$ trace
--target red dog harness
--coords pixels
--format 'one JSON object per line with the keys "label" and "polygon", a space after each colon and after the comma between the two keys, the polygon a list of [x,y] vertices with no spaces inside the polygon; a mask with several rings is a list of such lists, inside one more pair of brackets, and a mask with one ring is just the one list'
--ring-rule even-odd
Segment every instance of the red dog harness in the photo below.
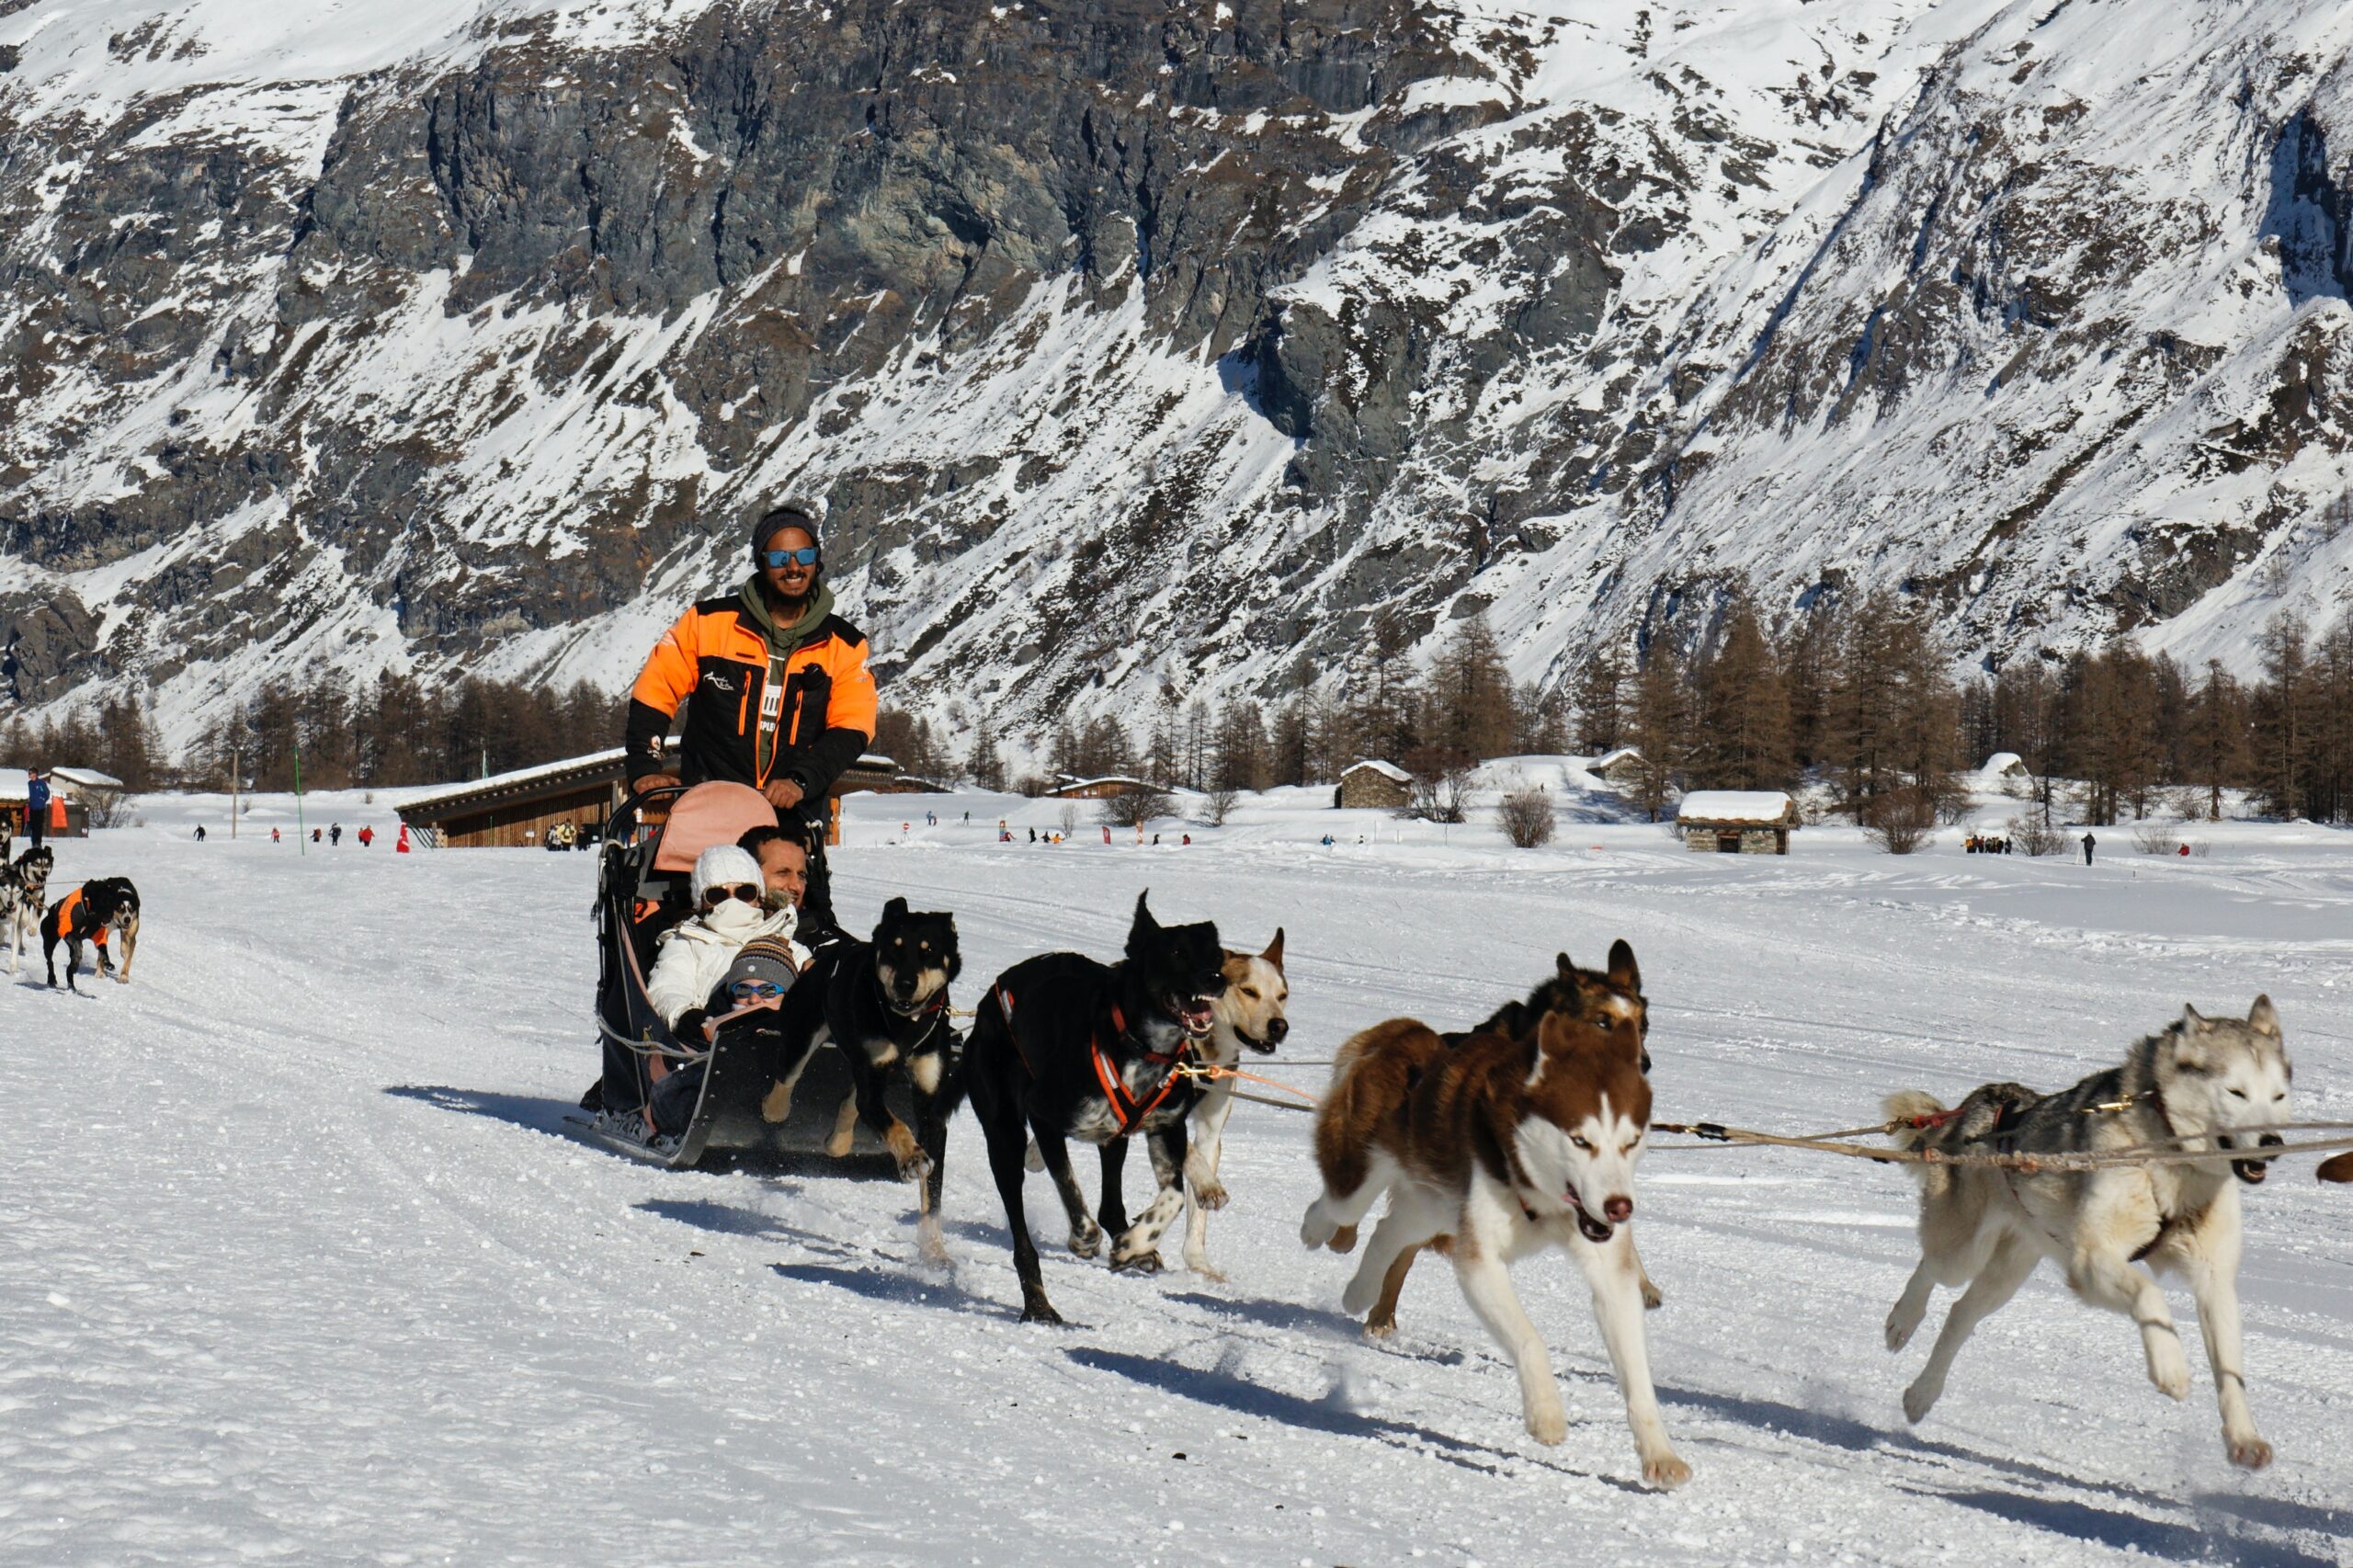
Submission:
{"label": "red dog harness", "polygon": [[[1099,1085],[1119,1122],[1117,1137],[1128,1137],[1165,1101],[1183,1074],[1177,1070],[1191,1055],[1192,1046],[1188,1039],[1174,1053],[1145,1051],[1142,1060],[1167,1067],[1158,1088],[1148,1100],[1138,1100],[1113,1069],[1099,1034],[1090,1039],[1090,1060]],[[1000,986],[993,992],[1025,1067],[1034,1081],[1037,1075],[1013,1022],[1014,998]],[[1116,1001],[1110,1006],[1115,1039],[1129,1038],[1122,1012]]]}

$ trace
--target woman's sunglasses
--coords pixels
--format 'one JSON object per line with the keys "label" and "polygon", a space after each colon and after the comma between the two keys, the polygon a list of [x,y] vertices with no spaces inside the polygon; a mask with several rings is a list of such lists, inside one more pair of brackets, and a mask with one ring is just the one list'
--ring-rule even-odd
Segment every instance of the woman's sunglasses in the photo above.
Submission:
{"label": "woman's sunglasses", "polygon": [[731,884],[709,889],[703,894],[703,903],[708,907],[715,908],[730,897],[756,905],[762,902],[763,889],[754,884]]}
{"label": "woman's sunglasses", "polygon": [[769,569],[780,569],[790,564],[813,567],[817,564],[820,555],[819,548],[813,546],[777,550],[763,550],[757,552],[762,562]]}
{"label": "woman's sunglasses", "polygon": [[779,996],[785,994],[786,988],[774,982],[752,980],[735,982],[730,988],[731,994],[738,1000],[763,999]]}

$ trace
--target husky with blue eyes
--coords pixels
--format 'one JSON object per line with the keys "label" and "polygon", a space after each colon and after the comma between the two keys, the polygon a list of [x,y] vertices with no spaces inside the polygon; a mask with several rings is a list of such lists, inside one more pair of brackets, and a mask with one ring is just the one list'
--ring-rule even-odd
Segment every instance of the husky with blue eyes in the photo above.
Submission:
{"label": "husky with blue eyes", "polygon": [[1901,1145],[1942,1154],[2077,1155],[2153,1147],[2213,1153],[2211,1163],[2119,1163],[2088,1170],[1920,1163],[1910,1167],[1921,1185],[1921,1260],[1885,1325],[1888,1347],[1901,1350],[1921,1324],[1936,1285],[1965,1287],[1903,1403],[1908,1420],[1923,1420],[1941,1394],[1955,1355],[1978,1324],[2006,1303],[2045,1256],[2055,1262],[2078,1297],[2135,1321],[2152,1382],[2173,1400],[2187,1396],[2191,1375],[2180,1335],[2152,1271],[2176,1273],[2188,1282],[2215,1382],[2228,1457],[2252,1470],[2269,1463],[2273,1449],[2256,1432],[2245,1392],[2236,1275],[2241,1251],[2240,1187],[2262,1184],[2268,1169],[2261,1151],[2280,1145],[2292,1073],[2277,1013],[2268,996],[2257,996],[2245,1019],[2204,1017],[2194,1008],[2132,1048],[2124,1062],[2048,1097],[2013,1083],[1982,1085],[1949,1112],[1925,1092],[1903,1091],[1885,1102]]}

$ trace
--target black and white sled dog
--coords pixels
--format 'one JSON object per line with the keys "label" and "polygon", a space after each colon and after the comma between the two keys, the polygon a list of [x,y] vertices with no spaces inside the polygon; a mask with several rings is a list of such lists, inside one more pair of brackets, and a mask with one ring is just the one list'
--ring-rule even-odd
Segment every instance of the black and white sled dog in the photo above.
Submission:
{"label": "black and white sled dog", "polygon": [[2256,1431],[2245,1395],[2236,1276],[2242,1246],[2238,1183],[2259,1184],[2268,1168],[2259,1151],[2279,1144],[2292,1072],[2275,1009],[2267,996],[2256,997],[2245,1019],[2207,1019],[2194,1010],[2133,1046],[2123,1063],[2049,1097],[2013,1084],[1980,1086],[1949,1114],[1927,1093],[1904,1090],[1885,1101],[1889,1118],[1931,1123],[1896,1133],[1899,1144],[1946,1153],[2069,1154],[2153,1146],[2246,1153],[2224,1163],[2117,1165],[2087,1171],[1938,1165],[1911,1166],[1922,1187],[1921,1260],[1885,1324],[1888,1346],[1900,1350],[1920,1325],[1935,1285],[1968,1286],[1950,1310],[1926,1365],[1904,1395],[1906,1417],[1918,1423],[1940,1397],[1955,1355],[1979,1323],[2006,1302],[2045,1256],[2061,1265],[2070,1288],[2086,1302],[2130,1315],[2139,1327],[2151,1381],[2172,1399],[2186,1397],[2190,1374],[2178,1333],[2155,1279],[2135,1263],[2182,1275],[2189,1284],[2216,1384],[2226,1449],[2233,1463],[2257,1469],[2270,1462],[2273,1449]]}
{"label": "black and white sled dog", "polygon": [[[1185,1119],[1200,1096],[1199,1081],[1188,1073],[1214,1023],[1214,1003],[1227,989],[1223,952],[1211,922],[1163,927],[1150,913],[1146,895],[1138,899],[1121,961],[1108,965],[1075,953],[1041,954],[1005,971],[982,999],[965,1051],[962,1085],[987,1139],[992,1170],[1006,1212],[1024,1300],[1023,1321],[1062,1323],[1043,1290],[1040,1261],[1023,1208],[1025,1151],[1030,1135],[1065,1204],[1074,1254],[1094,1256],[1108,1229],[1115,1233],[1110,1260],[1113,1268],[1157,1268],[1157,1242],[1182,1207],[1187,1150]],[[1132,1225],[1125,1216],[1119,1167],[1129,1135],[1142,1133],[1162,1187]],[[1103,1147],[1101,1219],[1090,1218],[1070,1166],[1067,1141],[1074,1138]]]}
{"label": "black and white sled dog", "polygon": [[[829,1042],[843,1051],[855,1088],[840,1108],[827,1150],[837,1158],[848,1153],[859,1119],[890,1149],[903,1178],[926,1183],[926,1250],[939,1251],[936,1227],[948,1121],[956,1099],[956,1037],[949,1024],[950,986],[961,972],[961,952],[952,913],[912,911],[903,896],[889,900],[870,940],[843,939],[824,945],[782,1002],[775,1082],[762,1103],[762,1115],[773,1124],[789,1118],[793,1089],[814,1050]],[[891,1111],[883,1095],[888,1073],[904,1071],[914,1090],[917,1126],[913,1131]]]}
{"label": "black and white sled dog", "polygon": [[127,878],[104,878],[83,883],[46,913],[40,926],[48,985],[56,986],[55,950],[62,943],[67,949],[66,988],[79,994],[73,979],[80,965],[85,941],[96,945],[96,972],[103,979],[110,974],[108,937],[121,937],[121,967],[112,977],[128,984],[140,926],[140,900],[135,887]]}
{"label": "black and white sled dog", "polygon": [[10,944],[9,975],[12,979],[18,973],[22,951],[39,931],[45,907],[46,886],[54,864],[54,853],[47,845],[28,848],[11,863],[0,854],[0,937]]}
{"label": "black and white sled dog", "polygon": [[[1197,1051],[1202,1065],[1229,1073],[1240,1064],[1245,1051],[1270,1056],[1288,1036],[1287,1006],[1290,993],[1283,967],[1284,932],[1279,927],[1269,947],[1256,954],[1226,949],[1222,968],[1228,984],[1212,1004],[1212,1027]],[[1233,1108],[1234,1079],[1222,1074],[1210,1079],[1192,1109],[1183,1174],[1188,1221],[1184,1257],[1188,1269],[1213,1278],[1223,1278],[1209,1262],[1206,1250],[1207,1213],[1223,1208],[1230,1198],[1219,1176],[1222,1131]],[[1034,1137],[1027,1152],[1027,1167],[1034,1172],[1044,1168]],[[1116,1158],[1123,1162],[1124,1147]]]}

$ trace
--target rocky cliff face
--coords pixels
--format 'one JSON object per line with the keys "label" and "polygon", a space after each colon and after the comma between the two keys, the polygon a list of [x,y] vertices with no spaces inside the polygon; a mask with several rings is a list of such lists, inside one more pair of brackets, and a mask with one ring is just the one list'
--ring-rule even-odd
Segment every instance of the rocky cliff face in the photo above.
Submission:
{"label": "rocky cliff face", "polygon": [[1339,680],[1374,607],[1400,602],[1428,628],[1484,609],[1524,678],[1556,679],[1596,641],[1701,623],[1732,580],[1755,579],[1778,606],[1882,583],[1927,596],[1964,656],[2001,658],[2128,630],[2192,655],[2241,653],[2271,609],[2353,602],[2353,546],[2325,523],[2347,483],[2347,18],[2326,4],[1910,0],[1514,6],[1384,0],[909,4],[894,0],[369,0],[290,23],[229,0],[0,0],[0,680],[32,708],[141,683],[184,740],[214,699],[265,674],[415,665],[620,683],[676,605],[735,574],[745,519],[788,492],[828,502],[828,562],[899,702],[1025,730],[1081,711],[1270,687],[1301,655]]}

